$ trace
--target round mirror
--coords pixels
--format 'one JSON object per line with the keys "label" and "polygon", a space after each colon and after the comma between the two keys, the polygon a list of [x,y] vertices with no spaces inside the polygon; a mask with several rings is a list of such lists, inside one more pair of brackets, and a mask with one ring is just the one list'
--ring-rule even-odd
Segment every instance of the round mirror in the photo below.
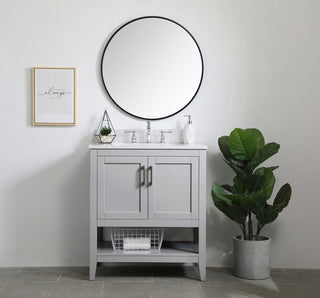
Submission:
{"label": "round mirror", "polygon": [[201,51],[194,37],[181,25],[167,18],[151,16],[135,19],[120,27],[110,38],[103,52],[101,67],[102,79],[107,92],[116,105],[127,113],[136,117],[151,120],[163,119],[179,112],[187,106],[196,95],[200,87],[203,75],[203,61]]}

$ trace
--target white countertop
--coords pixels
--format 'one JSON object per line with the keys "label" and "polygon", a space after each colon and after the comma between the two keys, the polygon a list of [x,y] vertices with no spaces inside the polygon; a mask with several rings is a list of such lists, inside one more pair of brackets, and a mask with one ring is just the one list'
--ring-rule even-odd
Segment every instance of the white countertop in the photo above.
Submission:
{"label": "white countertop", "polygon": [[119,143],[105,144],[95,143],[90,145],[89,144],[89,149],[127,149],[135,150],[135,149],[139,150],[143,149],[144,150],[148,149],[161,150],[176,150],[180,149],[191,150],[207,150],[207,145],[195,144],[173,143],[163,143],[165,144],[159,143]]}

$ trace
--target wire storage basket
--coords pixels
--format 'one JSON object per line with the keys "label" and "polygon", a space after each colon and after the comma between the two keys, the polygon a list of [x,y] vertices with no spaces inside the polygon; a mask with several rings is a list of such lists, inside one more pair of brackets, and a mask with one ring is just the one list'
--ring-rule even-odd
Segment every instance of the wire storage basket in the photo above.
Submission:
{"label": "wire storage basket", "polygon": [[164,228],[134,228],[130,227],[126,228],[122,227],[117,227],[113,228],[110,228],[110,232],[112,244],[114,251],[123,252],[139,252],[143,253],[160,251],[163,239],[164,232]]}

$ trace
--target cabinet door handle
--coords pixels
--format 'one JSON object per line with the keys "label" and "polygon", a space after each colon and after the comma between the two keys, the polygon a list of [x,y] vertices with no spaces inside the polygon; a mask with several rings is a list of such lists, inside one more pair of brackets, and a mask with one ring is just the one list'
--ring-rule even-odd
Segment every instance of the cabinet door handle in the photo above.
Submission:
{"label": "cabinet door handle", "polygon": [[[141,186],[145,185],[145,166],[142,166],[141,169],[140,175],[140,179],[141,183],[140,181]],[[142,178],[141,176],[142,173]]]}
{"label": "cabinet door handle", "polygon": [[148,166],[148,170],[150,173],[150,179],[147,180],[149,180],[148,185],[149,186],[153,185],[152,184],[153,176],[152,166],[150,166],[149,168]]}

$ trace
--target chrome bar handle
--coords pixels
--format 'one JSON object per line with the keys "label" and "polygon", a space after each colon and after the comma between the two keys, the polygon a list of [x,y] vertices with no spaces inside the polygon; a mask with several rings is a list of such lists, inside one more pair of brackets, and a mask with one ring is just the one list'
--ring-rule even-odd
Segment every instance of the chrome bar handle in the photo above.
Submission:
{"label": "chrome bar handle", "polygon": [[153,178],[153,175],[152,166],[149,166],[147,171],[150,172],[150,179],[149,181],[149,176],[148,174],[148,179],[149,183],[148,181],[148,186],[151,186],[153,181],[152,182]]}
{"label": "chrome bar handle", "polygon": [[[141,169],[140,175],[140,179],[141,183],[140,181],[141,186],[145,185],[145,166],[142,166]],[[142,177],[141,179],[141,175],[142,173]]]}

